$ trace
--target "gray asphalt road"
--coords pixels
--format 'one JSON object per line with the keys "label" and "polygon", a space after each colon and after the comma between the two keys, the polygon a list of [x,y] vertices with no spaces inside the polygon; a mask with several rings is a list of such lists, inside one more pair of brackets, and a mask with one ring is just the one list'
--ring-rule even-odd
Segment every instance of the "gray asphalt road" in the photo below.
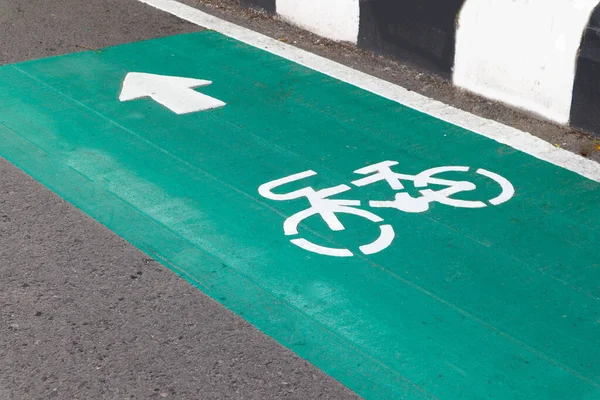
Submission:
{"label": "gray asphalt road", "polygon": [[[188,399],[278,399],[355,398],[350,391],[210,299],[168,270],[62,200],[4,160],[0,158],[0,399],[140,399],[163,398]],[[0,64],[101,47],[201,29],[131,0],[0,0]]]}

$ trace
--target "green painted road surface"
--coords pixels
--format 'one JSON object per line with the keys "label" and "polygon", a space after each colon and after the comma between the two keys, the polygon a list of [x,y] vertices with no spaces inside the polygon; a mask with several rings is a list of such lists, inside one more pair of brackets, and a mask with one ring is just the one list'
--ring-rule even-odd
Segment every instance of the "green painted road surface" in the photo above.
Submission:
{"label": "green painted road surface", "polygon": [[5,158],[247,320],[364,397],[372,399],[600,399],[600,184],[478,135],[213,32],[207,31],[0,67],[0,155]]}

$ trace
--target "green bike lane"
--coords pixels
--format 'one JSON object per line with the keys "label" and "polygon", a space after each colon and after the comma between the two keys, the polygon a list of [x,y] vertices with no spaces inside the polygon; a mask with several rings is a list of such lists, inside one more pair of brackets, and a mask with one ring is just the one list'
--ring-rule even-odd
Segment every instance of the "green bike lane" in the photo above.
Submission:
{"label": "green bike lane", "polygon": [[[5,158],[265,332],[366,398],[565,398],[600,399],[600,258],[597,254],[600,190],[598,183],[478,135],[211,31],[119,46],[102,50],[0,67],[0,155]],[[129,73],[154,74],[200,80],[192,81]]]}

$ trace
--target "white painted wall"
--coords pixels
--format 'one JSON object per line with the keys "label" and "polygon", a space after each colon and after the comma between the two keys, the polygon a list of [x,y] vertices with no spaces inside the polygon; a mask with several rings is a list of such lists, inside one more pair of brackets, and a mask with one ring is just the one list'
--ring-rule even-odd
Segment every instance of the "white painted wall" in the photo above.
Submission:
{"label": "white painted wall", "polygon": [[326,38],[338,41],[343,41],[357,43],[359,24],[359,17],[360,13],[359,0],[276,0],[276,11],[282,18],[291,23]]}
{"label": "white painted wall", "polygon": [[568,123],[572,96],[572,90],[578,50],[584,29],[598,0],[467,0],[460,14],[457,36],[454,77],[454,84],[484,96],[532,111],[559,123]]}

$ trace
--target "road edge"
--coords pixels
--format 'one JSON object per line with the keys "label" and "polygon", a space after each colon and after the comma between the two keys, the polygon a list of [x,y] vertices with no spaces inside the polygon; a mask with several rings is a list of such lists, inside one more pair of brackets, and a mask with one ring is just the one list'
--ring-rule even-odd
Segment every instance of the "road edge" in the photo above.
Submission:
{"label": "road edge", "polygon": [[314,54],[219,18],[173,0],[136,0],[195,24],[218,32],[224,35],[292,61],[304,66],[411,108],[514,148],[535,157],[566,169],[592,180],[600,182],[600,164],[555,146],[526,132],[472,114],[408,90],[391,83]]}

